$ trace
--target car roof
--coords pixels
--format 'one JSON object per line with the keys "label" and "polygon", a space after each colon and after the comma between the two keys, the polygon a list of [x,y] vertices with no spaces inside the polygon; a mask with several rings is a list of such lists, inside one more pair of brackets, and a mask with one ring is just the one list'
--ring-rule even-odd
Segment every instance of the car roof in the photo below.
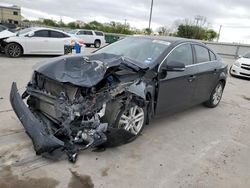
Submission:
{"label": "car roof", "polygon": [[151,36],[147,35],[135,35],[132,37],[144,38],[154,40],[161,40],[172,43],[172,44],[174,43],[187,42],[191,42],[203,44],[202,42],[196,40],[183,38],[178,37],[166,36],[153,36],[149,35]]}
{"label": "car roof", "polygon": [[43,27],[33,27],[32,29],[33,31],[36,30],[34,31],[39,30],[49,30],[56,31],[60,32],[65,33],[64,31],[56,29]]}

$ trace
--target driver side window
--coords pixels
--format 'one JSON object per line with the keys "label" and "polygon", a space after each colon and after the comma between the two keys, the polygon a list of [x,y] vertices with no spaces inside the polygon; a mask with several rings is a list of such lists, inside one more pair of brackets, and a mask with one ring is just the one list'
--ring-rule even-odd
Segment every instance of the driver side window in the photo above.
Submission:
{"label": "driver side window", "polygon": [[192,48],[190,44],[183,44],[172,51],[167,58],[165,63],[174,62],[179,62],[185,64],[185,66],[193,64],[193,57]]}

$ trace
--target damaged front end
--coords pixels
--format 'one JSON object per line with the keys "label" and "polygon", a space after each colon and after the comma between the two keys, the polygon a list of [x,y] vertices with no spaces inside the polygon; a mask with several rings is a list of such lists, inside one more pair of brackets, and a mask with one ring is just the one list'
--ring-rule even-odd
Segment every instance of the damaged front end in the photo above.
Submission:
{"label": "damaged front end", "polygon": [[[104,120],[105,112],[108,105],[114,101],[121,104],[122,109],[134,102],[143,107],[146,103],[144,95],[145,85],[141,78],[143,74],[142,68],[135,67],[135,65],[130,65],[121,57],[102,54],[100,55],[93,55],[89,57],[63,58],[58,58],[52,62],[35,70],[32,80],[28,83],[26,91],[20,96],[17,89],[16,83],[13,83],[10,95],[10,101],[15,112],[22,123],[27,133],[33,141],[34,148],[37,154],[51,153],[57,151],[64,151],[68,156],[70,161],[75,162],[78,151],[89,148],[104,147],[120,145],[132,139],[135,135],[124,129],[114,127]],[[23,99],[27,99],[27,107],[24,102]]]}

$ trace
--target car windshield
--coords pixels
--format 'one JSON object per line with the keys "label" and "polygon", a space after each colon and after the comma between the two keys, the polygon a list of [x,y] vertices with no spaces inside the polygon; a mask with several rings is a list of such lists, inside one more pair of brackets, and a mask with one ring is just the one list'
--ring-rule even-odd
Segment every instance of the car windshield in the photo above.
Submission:
{"label": "car windshield", "polygon": [[246,54],[242,57],[246,58],[250,58],[250,52]]}
{"label": "car windshield", "polygon": [[74,34],[78,31],[76,30],[72,30],[67,32],[70,34]]}
{"label": "car windshield", "polygon": [[108,53],[117,55],[121,55],[136,61],[149,64],[154,62],[168,47],[170,44],[170,42],[159,40],[150,39],[137,37],[129,37],[116,42],[105,47],[97,51],[96,53]]}
{"label": "car windshield", "polygon": [[33,30],[32,28],[26,28],[24,29],[23,29],[17,32],[18,37],[20,35],[21,35],[25,34]]}

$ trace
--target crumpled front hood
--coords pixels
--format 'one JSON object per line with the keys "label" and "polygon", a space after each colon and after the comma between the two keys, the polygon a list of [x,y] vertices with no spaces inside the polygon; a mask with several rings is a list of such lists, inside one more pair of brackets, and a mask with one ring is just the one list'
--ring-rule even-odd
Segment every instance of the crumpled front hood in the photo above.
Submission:
{"label": "crumpled front hood", "polygon": [[35,71],[51,79],[64,83],[69,83],[80,86],[85,87],[91,87],[95,85],[103,79],[106,72],[109,68],[118,66],[123,65],[130,68],[135,71],[139,71],[141,69],[148,69],[147,65],[142,64],[138,64],[138,62],[134,62],[121,56],[111,54],[101,53],[99,54],[95,54],[87,56],[80,55],[70,56],[64,56],[52,59],[43,63],[38,65],[35,69]]}
{"label": "crumpled front hood", "polygon": [[5,31],[0,32],[0,39],[2,39],[10,37],[17,35],[16,34],[7,30],[3,30]]}

